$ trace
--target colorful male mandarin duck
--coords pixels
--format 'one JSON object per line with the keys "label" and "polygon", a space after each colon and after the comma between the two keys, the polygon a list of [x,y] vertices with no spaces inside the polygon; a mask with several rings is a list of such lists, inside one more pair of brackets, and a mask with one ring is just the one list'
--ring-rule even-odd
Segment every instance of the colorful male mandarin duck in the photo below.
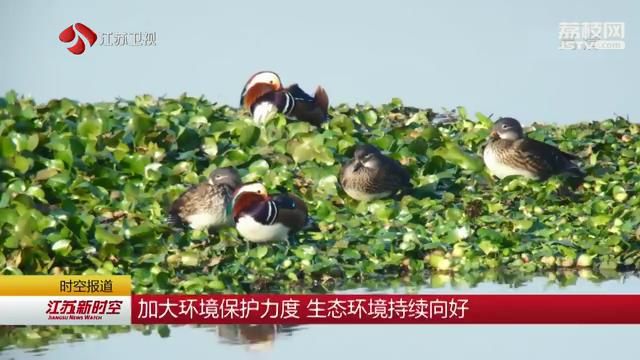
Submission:
{"label": "colorful male mandarin duck", "polygon": [[382,154],[378,149],[371,145],[366,144],[358,146],[354,153],[354,158],[343,165],[340,174],[340,183],[346,193],[354,199],[361,201],[370,201],[395,195],[400,191],[406,191],[411,189],[410,176],[406,169],[397,161]]}
{"label": "colorful male mandarin duck", "polygon": [[213,171],[210,175],[207,180],[187,190],[174,202],[170,208],[167,220],[172,226],[187,226],[193,229],[201,229],[217,228],[233,225],[232,218],[228,213],[228,209],[231,205],[234,191],[242,185],[241,179],[237,171],[232,168],[220,168]]}
{"label": "colorful male mandarin duck", "polygon": [[284,89],[279,77],[276,73],[268,71],[262,71],[252,76],[246,84],[241,95],[241,106],[250,111],[254,120],[258,123],[262,124],[271,118],[277,112],[281,113],[288,117],[307,122],[319,126],[328,118],[328,106],[329,102],[328,97],[325,91],[322,87],[318,86],[313,97],[304,92],[296,83]]}
{"label": "colorful male mandarin duck", "polygon": [[232,215],[238,231],[243,238],[250,242],[260,243],[283,240],[287,240],[289,235],[301,230],[309,221],[306,204],[296,196],[288,194],[280,194],[272,197],[268,195],[265,186],[260,183],[251,183],[243,186],[237,190],[233,200]]}
{"label": "colorful male mandarin duck", "polygon": [[583,178],[586,174],[572,161],[579,160],[577,156],[566,153],[551,145],[528,138],[524,135],[521,124],[515,119],[506,117],[498,120],[493,126],[488,144],[485,148],[483,158],[487,167],[492,174],[501,179],[508,176],[519,175],[532,179],[545,180],[556,174],[566,173],[574,177]]}

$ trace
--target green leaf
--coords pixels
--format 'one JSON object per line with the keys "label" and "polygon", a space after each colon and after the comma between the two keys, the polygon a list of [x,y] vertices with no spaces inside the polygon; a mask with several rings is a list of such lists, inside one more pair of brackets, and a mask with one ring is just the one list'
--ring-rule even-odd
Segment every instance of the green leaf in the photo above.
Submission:
{"label": "green leaf", "polygon": [[198,149],[202,145],[202,141],[197,131],[193,129],[189,128],[184,128],[181,134],[178,138],[177,141],[180,151],[188,151]]}
{"label": "green leaf", "polygon": [[339,192],[337,188],[338,178],[334,175],[331,175],[321,178],[318,183],[317,190],[320,193],[328,195],[335,195]]}
{"label": "green leaf", "polygon": [[260,160],[255,161],[249,165],[249,169],[248,167],[250,173],[255,174],[261,176],[265,175],[269,170],[269,164],[266,160],[262,159],[258,159]]}
{"label": "green leaf", "polygon": [[201,115],[195,115],[197,116],[192,116],[189,120],[189,125],[196,127],[197,127],[208,124],[208,121],[206,117]]}
{"label": "green leaf", "polygon": [[161,325],[157,327],[158,335],[162,338],[168,338],[170,335],[171,331],[169,326],[165,325]]}
{"label": "green leaf", "polygon": [[494,230],[487,228],[481,228],[476,231],[479,238],[483,239],[487,239],[495,242],[499,242],[503,240],[503,238],[502,234]]}
{"label": "green leaf", "polygon": [[499,250],[498,246],[492,242],[488,240],[482,240],[478,245],[478,246],[482,251],[485,255],[487,255],[498,252]]}
{"label": "green leaf", "polygon": [[596,216],[592,216],[590,220],[591,226],[597,227],[608,224],[611,220],[611,215],[598,215]]}
{"label": "green leaf", "polygon": [[451,142],[447,142],[444,146],[439,148],[434,151],[434,155],[442,157],[445,160],[463,168],[475,172],[481,172],[484,168],[484,164],[483,160],[479,157],[465,152],[457,145]]}
{"label": "green leaf", "polygon": [[240,133],[238,139],[239,144],[246,146],[254,144],[258,139],[261,133],[260,128],[252,125],[247,125]]}
{"label": "green leaf", "polygon": [[533,221],[529,219],[524,219],[522,220],[515,220],[513,221],[514,225],[514,229],[519,230],[525,231],[530,229],[533,225]]}
{"label": "green leaf", "polygon": [[621,186],[618,185],[614,186],[612,191],[613,193],[613,197],[616,201],[621,202],[623,202],[627,200],[628,196],[626,190]]}
{"label": "green leaf", "polygon": [[30,186],[25,193],[39,200],[44,203],[48,203],[47,202],[45,198],[45,194],[43,190],[38,186]]}
{"label": "green leaf", "polygon": [[193,251],[186,251],[181,253],[181,261],[182,265],[191,267],[195,267],[199,265],[199,257],[197,252]]}
{"label": "green leaf", "polygon": [[79,136],[86,138],[94,139],[98,137],[102,132],[102,121],[94,116],[90,116],[83,119],[79,124],[77,130]]}
{"label": "green leaf", "polygon": [[226,285],[222,281],[218,279],[213,279],[215,280],[211,280],[207,285],[207,287],[213,290],[217,291],[221,291],[225,289],[226,287]]}
{"label": "green leaf", "polygon": [[260,259],[264,258],[267,254],[269,249],[267,246],[261,245],[262,246],[258,246],[255,250],[255,254],[254,257],[258,259]]}
{"label": "green leaf", "polygon": [[368,110],[359,114],[359,116],[363,122],[370,126],[373,126],[377,122],[378,116],[376,112],[372,110]]}
{"label": "green leaf", "polygon": [[218,153],[218,148],[216,139],[211,137],[208,137],[204,139],[203,150],[209,157],[215,157]]}
{"label": "green leaf", "polygon": [[66,256],[70,253],[72,249],[71,245],[71,241],[67,239],[62,239],[57,241],[52,245],[51,249],[57,254],[62,256]]}
{"label": "green leaf", "polygon": [[34,178],[34,180],[39,181],[43,181],[48,179],[58,174],[59,170],[54,168],[47,168],[37,172]]}
{"label": "green leaf", "polygon": [[111,244],[115,245],[120,244],[124,240],[122,236],[115,234],[101,226],[97,226],[95,230],[95,239],[100,243],[104,245]]}
{"label": "green leaf", "polygon": [[13,164],[13,168],[15,169],[21,173],[26,173],[32,167],[34,162],[31,158],[24,157],[19,155],[15,155],[14,158]]}
{"label": "green leaf", "polygon": [[243,150],[238,149],[234,149],[226,152],[223,157],[222,167],[227,166],[236,166],[245,163],[249,159],[249,155]]}
{"label": "green leaf", "polygon": [[27,139],[26,146],[26,150],[30,151],[34,151],[38,146],[39,142],[39,138],[38,134],[34,133],[35,134],[31,134]]}
{"label": "green leaf", "polygon": [[2,136],[1,138],[0,136],[0,157],[5,158],[9,158],[13,156],[16,152],[16,147],[12,140],[8,137],[6,137]]}
{"label": "green leaf", "polygon": [[360,253],[357,250],[353,249],[345,249],[342,253],[342,258],[346,260],[359,260],[361,257]]}
{"label": "green leaf", "polygon": [[322,163],[328,165],[332,165],[334,161],[332,154],[329,153],[327,148],[325,147],[322,135],[318,134],[314,134],[310,135],[305,135],[288,142],[287,147],[287,151],[292,157],[296,163],[301,163],[313,160],[319,163]]}
{"label": "green leaf", "polygon": [[383,201],[376,201],[372,203],[368,206],[369,212],[373,214],[377,219],[387,220],[391,218],[394,213],[394,209]]}
{"label": "green leaf", "polygon": [[12,105],[17,103],[17,94],[14,90],[10,90],[6,92],[5,97],[4,97],[7,103]]}
{"label": "green leaf", "polygon": [[313,258],[317,253],[317,249],[314,246],[310,245],[302,245],[292,250],[294,253],[298,258],[303,259],[309,260]]}
{"label": "green leaf", "polygon": [[479,112],[476,112],[475,116],[480,124],[487,128],[491,128],[493,126],[493,122],[490,118]]}

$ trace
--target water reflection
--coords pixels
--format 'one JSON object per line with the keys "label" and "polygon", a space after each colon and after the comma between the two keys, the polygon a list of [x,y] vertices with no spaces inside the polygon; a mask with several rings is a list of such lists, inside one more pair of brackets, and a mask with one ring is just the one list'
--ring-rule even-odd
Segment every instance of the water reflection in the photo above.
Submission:
{"label": "water reflection", "polygon": [[403,292],[417,292],[430,289],[460,291],[472,290],[490,284],[497,285],[518,291],[524,291],[534,280],[546,285],[539,290],[544,291],[548,288],[560,288],[573,287],[580,281],[595,284],[611,281],[619,281],[622,285],[629,279],[638,279],[638,272],[596,271],[586,268],[582,269],[568,268],[542,273],[528,273],[516,270],[502,269],[497,269],[463,273],[452,273],[448,272],[434,273],[427,277],[406,277],[385,279],[384,281],[368,280],[363,283],[357,282],[345,282],[334,287],[330,286],[323,290],[331,292],[348,292],[354,289],[374,292],[379,291],[389,292],[397,290]]}
{"label": "water reflection", "polygon": [[290,336],[300,327],[291,325],[259,325],[221,325],[216,327],[216,332],[222,343],[240,345],[244,345],[248,350],[255,351],[262,351],[271,349],[277,338],[284,336]]}
{"label": "water reflection", "polygon": [[[159,346],[177,346],[170,345],[177,334],[191,333],[179,337],[180,347],[191,347],[217,349],[233,347],[244,349],[249,352],[263,351],[271,351],[281,343],[296,344],[300,337],[307,338],[306,332],[315,331],[316,327],[309,327],[274,325],[222,325],[218,326],[181,326],[177,327],[153,326],[0,326],[0,358],[17,358],[38,356],[58,352],[68,352],[69,347],[84,346],[90,340],[106,340],[99,343],[134,342],[140,341],[126,339],[154,338],[161,342]],[[331,291],[342,293],[358,293],[369,292],[392,293],[431,293],[435,292],[502,293],[640,293],[640,278],[637,273],[606,273],[583,270],[564,270],[547,273],[544,277],[540,275],[502,272],[486,272],[480,275],[470,274],[434,274],[430,277],[419,282],[413,282],[406,279],[393,279],[385,282],[347,283]],[[356,324],[351,327],[340,327],[341,332],[354,332],[353,336],[357,337]],[[412,331],[420,332],[429,327],[414,326]],[[199,336],[197,342],[189,336]]]}
{"label": "water reflection", "polygon": [[25,349],[26,352],[34,354],[44,353],[48,350],[50,345],[62,343],[74,343],[92,340],[107,339],[111,335],[125,333],[129,333],[133,328],[129,326],[0,326],[0,356],[5,351],[14,348]]}

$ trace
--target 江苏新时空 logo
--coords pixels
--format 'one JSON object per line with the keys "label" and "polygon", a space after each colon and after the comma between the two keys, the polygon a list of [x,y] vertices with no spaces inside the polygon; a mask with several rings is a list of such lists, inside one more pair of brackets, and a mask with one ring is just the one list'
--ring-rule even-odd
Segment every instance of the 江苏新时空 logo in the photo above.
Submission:
{"label": "\u6c5f\u82cf\u65b0\u65f6\u7a7a logo", "polygon": [[63,300],[49,300],[46,311],[49,320],[103,320],[105,316],[114,315],[121,315],[123,300],[91,300],[65,299]]}

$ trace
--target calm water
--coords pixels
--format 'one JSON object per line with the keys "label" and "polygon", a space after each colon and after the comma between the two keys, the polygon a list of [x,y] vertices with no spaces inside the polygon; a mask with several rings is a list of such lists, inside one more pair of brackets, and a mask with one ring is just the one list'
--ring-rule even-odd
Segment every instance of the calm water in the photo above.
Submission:
{"label": "calm water", "polygon": [[[152,359],[175,359],[187,356],[191,358],[274,359],[318,359],[354,357],[369,359],[395,358],[416,355],[427,357],[454,359],[484,358],[499,359],[560,359],[564,358],[591,359],[637,354],[636,342],[640,331],[639,326],[491,326],[481,325],[459,326],[440,326],[398,325],[390,326],[368,325],[344,325],[340,326],[322,325],[288,327],[264,326],[227,326],[213,327],[178,326],[170,328],[169,336],[162,337],[156,329],[146,335],[139,329],[131,329],[127,332],[109,335],[107,339],[68,342],[59,341],[34,349],[9,348],[0,353],[0,359],[110,359],[123,359],[141,356]],[[395,293],[410,292],[431,293],[435,292],[498,293],[640,293],[640,279],[635,276],[623,276],[618,279],[594,282],[579,278],[573,285],[563,286],[546,278],[536,278],[520,286],[491,283],[482,283],[470,288],[445,286],[437,289],[430,287],[389,289],[375,292]],[[366,289],[348,290],[348,293],[366,292]]]}

